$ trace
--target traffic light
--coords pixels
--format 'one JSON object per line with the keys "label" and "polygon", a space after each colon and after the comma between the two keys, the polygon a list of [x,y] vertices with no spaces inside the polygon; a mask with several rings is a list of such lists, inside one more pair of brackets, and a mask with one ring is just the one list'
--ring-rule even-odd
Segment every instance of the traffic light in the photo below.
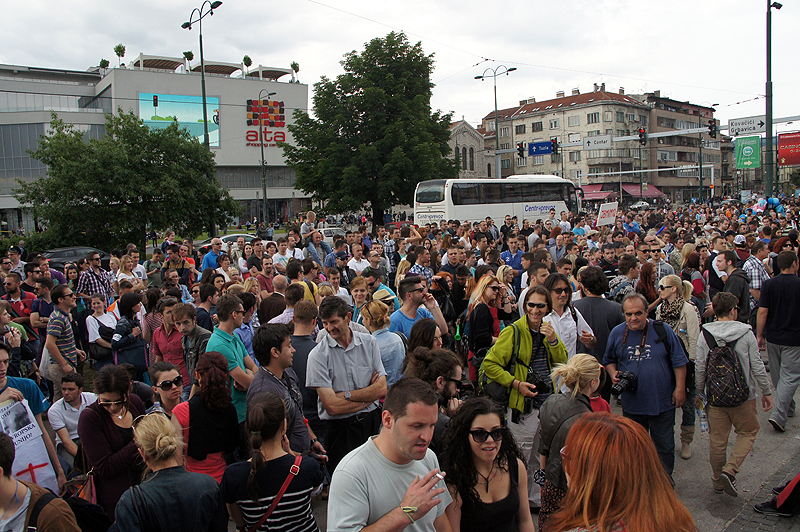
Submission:
{"label": "traffic light", "polygon": [[551,139],[552,151],[552,153],[557,155],[559,152],[559,144],[557,139]]}
{"label": "traffic light", "polygon": [[639,139],[639,143],[644,146],[647,142],[647,134],[645,129],[640,127],[638,130]]}
{"label": "traffic light", "polygon": [[521,141],[520,143],[517,143],[517,151],[518,155],[520,158],[524,158],[525,154],[524,151],[524,145]]}
{"label": "traffic light", "polygon": [[158,107],[158,97],[157,95],[153,95],[153,105],[154,107]]}
{"label": "traffic light", "polygon": [[717,125],[715,120],[711,118],[708,122],[708,133],[710,137],[716,139],[717,137]]}

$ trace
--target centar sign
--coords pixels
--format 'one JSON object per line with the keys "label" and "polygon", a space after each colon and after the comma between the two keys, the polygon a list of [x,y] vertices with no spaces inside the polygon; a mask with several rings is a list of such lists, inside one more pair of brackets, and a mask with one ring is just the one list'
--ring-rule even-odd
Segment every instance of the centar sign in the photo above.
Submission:
{"label": "centar sign", "polygon": [[245,137],[248,146],[261,146],[262,143],[271,146],[276,146],[278,142],[285,142],[286,136],[285,131],[275,131],[274,128],[285,128],[284,101],[258,100],[247,100],[247,126],[256,126],[256,129],[252,129],[248,130]]}

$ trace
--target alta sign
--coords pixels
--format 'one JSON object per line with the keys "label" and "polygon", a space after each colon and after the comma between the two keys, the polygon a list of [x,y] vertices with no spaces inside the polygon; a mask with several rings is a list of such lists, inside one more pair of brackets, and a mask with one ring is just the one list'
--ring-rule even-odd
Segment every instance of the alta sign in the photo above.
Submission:
{"label": "alta sign", "polygon": [[246,122],[247,126],[253,128],[246,131],[246,145],[260,147],[261,145],[275,147],[278,142],[285,142],[287,134],[283,131],[276,131],[276,129],[282,129],[286,126],[284,101],[259,100],[247,100],[247,117]]}

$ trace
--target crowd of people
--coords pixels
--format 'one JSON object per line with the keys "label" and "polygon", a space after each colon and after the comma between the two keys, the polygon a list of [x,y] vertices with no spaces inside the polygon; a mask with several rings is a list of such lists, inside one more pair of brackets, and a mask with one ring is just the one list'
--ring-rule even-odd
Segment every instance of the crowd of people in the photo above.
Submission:
{"label": "crowd of people", "polygon": [[[695,530],[694,521],[672,490],[675,455],[689,461],[699,414],[710,436],[709,492],[737,496],[736,477],[758,434],[757,398],[775,431],[785,433],[800,375],[800,355],[797,204],[761,212],[753,204],[720,207],[697,206],[622,212],[614,225],[598,226],[594,214],[549,211],[548,218],[519,221],[509,214],[498,228],[491,217],[476,221],[444,220],[441,224],[361,227],[328,245],[322,238],[314,212],[274,241],[242,237],[229,245],[214,237],[207,252],[170,232],[148,258],[133,244],[114,254],[106,271],[96,251],[57,273],[45,258],[13,245],[1,263],[0,400],[28,400],[60,487],[75,474],[92,478],[98,503],[120,530],[226,530],[228,517],[245,530],[316,530],[311,498],[328,498],[329,531],[413,528],[418,531],[517,530]],[[26,523],[25,507],[40,488],[11,478],[14,450],[0,437],[0,506],[8,505],[0,520],[4,530]],[[71,511],[58,503],[38,519],[64,519]],[[776,499],[757,506],[761,512],[785,515]],[[95,372],[90,393],[83,378],[90,366]],[[680,447],[674,445],[677,409]],[[44,413],[56,437],[49,438]],[[728,451],[731,428],[737,439]]]}

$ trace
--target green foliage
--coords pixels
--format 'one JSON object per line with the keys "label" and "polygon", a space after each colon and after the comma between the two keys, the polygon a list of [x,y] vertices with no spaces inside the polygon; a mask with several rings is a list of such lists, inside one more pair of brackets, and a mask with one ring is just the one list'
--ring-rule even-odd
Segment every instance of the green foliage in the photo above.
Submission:
{"label": "green foliage", "polygon": [[314,87],[314,118],[299,110],[294,113],[295,123],[288,127],[297,145],[281,144],[288,164],[296,171],[298,188],[311,195],[317,201],[324,201],[328,212],[343,212],[371,207],[374,220],[380,222],[386,209],[394,205],[412,203],[415,186],[421,181],[430,179],[457,178],[456,162],[446,157],[451,153],[448,144],[451,114],[431,113],[430,102],[432,87],[430,77],[433,67],[433,57],[424,55],[420,43],[411,46],[404,34],[391,32],[386,38],[373,39],[361,53],[349,52],[342,62],[345,72],[332,81],[324,77]]}
{"label": "green foliage", "polygon": [[99,67],[100,69],[104,69],[108,68],[110,63],[109,62],[107,59],[103,58],[102,58],[99,63]]}
{"label": "green foliage", "polygon": [[292,77],[292,82],[299,83],[299,79],[296,78],[296,74],[298,73],[300,69],[299,67],[299,63],[298,63],[294,61],[290,64],[290,68],[291,68],[293,72]]}
{"label": "green foliage", "polygon": [[119,114],[107,116],[105,138],[86,142],[81,132],[66,124],[53,113],[49,134],[40,138],[38,149],[28,152],[48,166],[48,175],[29,183],[21,182],[14,195],[22,205],[31,206],[39,220],[49,228],[47,232],[60,246],[87,245],[108,249],[123,246],[128,242],[142,242],[146,228],[160,230],[171,228],[181,235],[198,235],[213,222],[219,225],[239,214],[240,208],[227,191],[221,188],[215,176],[215,165],[212,154],[185,129],[174,123],[164,128],[150,128],[131,112],[126,114],[120,109]]}
{"label": "green foliage", "polygon": [[242,63],[248,68],[253,64],[252,59],[248,56],[250,55],[245,55],[242,60]]}
{"label": "green foliage", "polygon": [[194,59],[194,55],[192,51],[187,51],[183,52],[183,55],[186,60],[190,62]]}
{"label": "green foliage", "polygon": [[126,51],[126,47],[124,45],[120,43],[114,47],[114,53],[118,56],[119,60],[121,66],[121,60],[125,55]]}
{"label": "green foliage", "polygon": [[789,176],[789,181],[796,187],[800,187],[800,169],[794,169]]}

